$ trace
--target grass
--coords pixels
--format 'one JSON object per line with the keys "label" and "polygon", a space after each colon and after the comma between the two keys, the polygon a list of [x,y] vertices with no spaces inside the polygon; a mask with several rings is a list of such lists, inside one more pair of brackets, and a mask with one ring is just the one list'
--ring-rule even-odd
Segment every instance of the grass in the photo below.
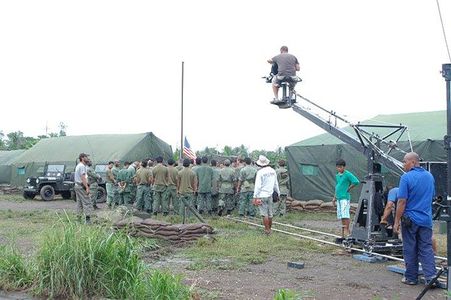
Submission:
{"label": "grass", "polygon": [[11,246],[7,245],[0,245],[0,290],[12,290],[25,289],[31,286],[33,279],[33,272],[31,264],[21,255],[17,249]]}
{"label": "grass", "polygon": [[[69,215],[65,215],[53,226],[46,230],[41,236],[38,248],[34,256],[26,259],[14,248],[4,245],[0,249],[0,289],[7,290],[15,290],[29,288],[39,297],[72,299],[99,298],[126,299],[189,299],[191,291],[182,282],[180,277],[156,270],[152,270],[141,260],[141,253],[143,249],[151,250],[159,247],[154,240],[133,239],[122,232],[113,231],[108,228],[94,225],[90,226],[82,225],[73,221]],[[29,217],[40,219],[40,214],[34,214]],[[13,212],[16,217],[22,218],[23,214]]]}
{"label": "grass", "polygon": [[219,233],[214,239],[204,238],[198,240],[188,248],[182,249],[182,255],[193,260],[193,264],[188,268],[192,270],[197,270],[205,268],[228,269],[238,268],[250,264],[260,264],[274,258],[278,258],[298,260],[302,259],[302,253],[309,252],[323,252],[327,251],[326,247],[319,245],[315,242],[288,237],[284,235],[275,233],[270,236],[263,235],[262,230],[256,229],[247,225],[239,224],[223,219],[214,219],[209,222]]}
{"label": "grass", "polygon": [[307,291],[299,292],[289,289],[279,289],[276,293],[274,297],[274,300],[295,300],[310,299],[314,299],[315,297],[314,293],[311,291]]}

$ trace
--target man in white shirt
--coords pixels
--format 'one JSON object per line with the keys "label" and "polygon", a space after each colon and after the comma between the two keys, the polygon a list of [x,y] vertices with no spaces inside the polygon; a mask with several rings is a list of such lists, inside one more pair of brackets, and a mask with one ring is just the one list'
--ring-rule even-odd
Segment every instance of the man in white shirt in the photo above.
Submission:
{"label": "man in white shirt", "polygon": [[79,162],[75,169],[75,173],[74,180],[75,181],[74,190],[76,195],[77,205],[77,216],[81,219],[82,215],[85,214],[86,223],[90,223],[90,216],[92,212],[93,208],[92,202],[90,196],[90,189],[87,178],[87,164],[89,160],[88,155],[82,152],[79,156]]}
{"label": "man in white shirt", "polygon": [[271,234],[271,230],[273,213],[273,193],[275,192],[280,195],[279,185],[278,184],[276,171],[271,167],[269,165],[270,161],[264,156],[260,154],[258,161],[256,161],[256,165],[261,168],[256,173],[254,192],[253,196],[255,205],[259,206],[260,214],[262,216],[266,234]]}

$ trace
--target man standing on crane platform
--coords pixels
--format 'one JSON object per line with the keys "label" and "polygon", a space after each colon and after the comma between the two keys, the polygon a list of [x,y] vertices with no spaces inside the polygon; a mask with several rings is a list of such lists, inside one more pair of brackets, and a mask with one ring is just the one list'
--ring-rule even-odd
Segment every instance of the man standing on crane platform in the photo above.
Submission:
{"label": "man standing on crane platform", "polygon": [[[283,45],[280,49],[280,54],[272,58],[267,60],[268,63],[273,64],[277,64],[278,70],[277,75],[273,77],[272,82],[272,87],[274,95],[273,103],[279,102],[278,92],[281,82],[287,77],[296,77],[296,71],[300,71],[300,66],[297,58],[293,55],[288,53],[288,47]],[[297,81],[290,81],[290,91],[293,91]]]}

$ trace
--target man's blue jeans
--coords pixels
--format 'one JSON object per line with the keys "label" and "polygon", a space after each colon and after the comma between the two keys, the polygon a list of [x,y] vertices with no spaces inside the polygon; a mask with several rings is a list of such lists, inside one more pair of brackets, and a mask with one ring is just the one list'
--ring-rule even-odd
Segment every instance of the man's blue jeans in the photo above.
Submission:
{"label": "man's blue jeans", "polygon": [[436,274],[434,254],[432,247],[432,229],[427,227],[419,226],[412,222],[410,227],[405,226],[403,221],[402,226],[403,254],[406,267],[405,276],[407,280],[417,282],[418,280],[418,273],[419,261],[422,265],[422,267],[426,280],[432,279]]}

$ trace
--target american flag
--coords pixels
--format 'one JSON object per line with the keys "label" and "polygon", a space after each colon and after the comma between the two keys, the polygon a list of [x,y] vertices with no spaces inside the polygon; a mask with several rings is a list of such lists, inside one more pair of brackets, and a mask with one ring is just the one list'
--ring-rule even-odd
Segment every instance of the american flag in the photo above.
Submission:
{"label": "american flag", "polygon": [[191,149],[190,145],[186,137],[184,138],[183,153],[187,158],[192,159],[196,159],[196,155],[195,154]]}

